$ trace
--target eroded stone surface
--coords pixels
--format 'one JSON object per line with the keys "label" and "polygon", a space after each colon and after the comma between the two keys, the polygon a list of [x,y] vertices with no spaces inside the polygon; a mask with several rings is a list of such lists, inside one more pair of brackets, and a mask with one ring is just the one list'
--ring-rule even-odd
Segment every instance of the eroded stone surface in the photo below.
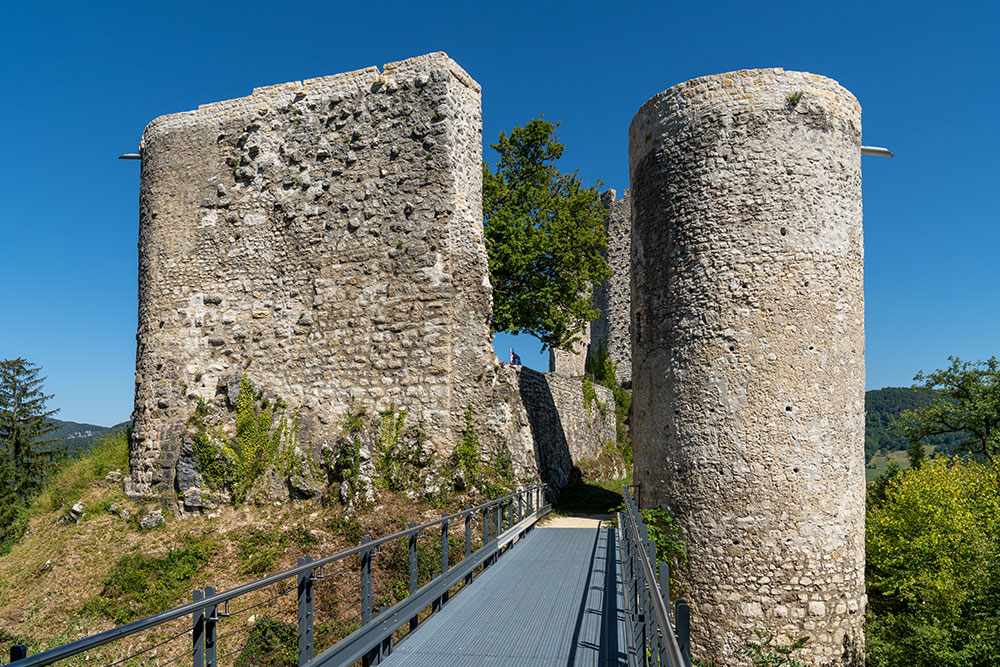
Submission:
{"label": "eroded stone surface", "polygon": [[301,412],[300,447],[315,457],[340,434],[342,417],[352,405],[370,410],[407,409],[409,419],[421,422],[437,453],[448,456],[471,406],[480,439],[488,449],[506,440],[520,477],[535,477],[532,442],[515,377],[498,365],[489,342],[490,290],[482,235],[480,87],[456,63],[440,53],[343,74],[257,89],[248,97],[202,106],[198,110],[157,118],[146,129],[141,146],[139,319],[134,430],[127,490],[134,495],[181,492],[202,486],[185,426],[198,398],[217,407],[232,399],[243,373],[251,374],[256,386]]}
{"label": "eroded stone surface", "polygon": [[594,288],[594,307],[600,311],[600,316],[590,326],[590,342],[589,353],[592,359],[601,346],[615,363],[617,379],[621,382],[628,382],[631,378],[630,306],[631,302],[630,280],[631,216],[630,190],[625,190],[621,199],[616,199],[616,191],[612,189],[602,193],[602,203],[606,209],[605,225],[608,236],[608,244],[603,256],[614,273]]}
{"label": "eroded stone surface", "polygon": [[643,504],[668,507],[681,525],[689,559],[677,574],[692,607],[692,641],[695,657],[736,665],[732,652],[757,629],[812,638],[798,657],[811,665],[863,664],[864,576],[864,309],[860,150],[862,110],[853,96],[830,78],[778,69],[742,71],[690,80],[655,96],[640,109],[629,130],[629,152],[633,208],[632,265],[633,435],[636,482],[641,483]]}

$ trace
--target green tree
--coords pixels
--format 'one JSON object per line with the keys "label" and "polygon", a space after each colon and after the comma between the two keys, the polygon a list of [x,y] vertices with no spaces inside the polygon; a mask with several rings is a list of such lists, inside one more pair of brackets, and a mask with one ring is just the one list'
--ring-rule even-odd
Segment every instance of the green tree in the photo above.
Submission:
{"label": "green tree", "polygon": [[967,459],[939,457],[925,461],[920,468],[899,472],[885,484],[883,499],[870,507],[867,514],[866,567],[869,614],[866,625],[868,664],[874,667],[915,666],[984,666],[1000,664],[1000,486],[1000,465]]}
{"label": "green tree", "polygon": [[22,358],[0,361],[0,447],[3,451],[1,463],[5,463],[13,473],[8,479],[7,489],[23,501],[27,501],[36,494],[45,478],[55,471],[61,459],[62,450],[58,442],[46,437],[56,428],[48,418],[58,411],[46,409],[46,403],[53,396],[44,394],[42,387],[45,378],[39,377],[39,368]]}
{"label": "green tree", "polygon": [[509,136],[502,132],[492,146],[499,155],[495,173],[487,162],[483,163],[483,194],[484,228],[493,294],[492,330],[532,334],[541,340],[544,347],[570,349],[579,338],[586,323],[599,315],[591,305],[592,284],[609,276],[611,272],[601,253],[608,243],[603,221],[605,215],[596,186],[585,188],[576,172],[564,175],[554,166],[565,150],[554,133],[557,125],[538,117],[512,130]]}
{"label": "green tree", "polygon": [[942,434],[964,434],[960,447],[989,460],[997,453],[1000,442],[1000,364],[995,356],[984,362],[963,362],[956,357],[949,357],[950,367],[927,374],[919,373],[914,379],[927,389],[938,389],[938,397],[927,406],[903,413],[897,423],[902,432],[912,444],[930,436]]}

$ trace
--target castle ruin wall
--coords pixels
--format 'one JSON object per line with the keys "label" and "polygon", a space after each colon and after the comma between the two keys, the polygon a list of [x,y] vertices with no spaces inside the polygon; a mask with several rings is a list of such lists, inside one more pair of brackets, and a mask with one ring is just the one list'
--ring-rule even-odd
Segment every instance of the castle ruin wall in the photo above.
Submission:
{"label": "castle ruin wall", "polygon": [[616,365],[616,375],[619,382],[630,382],[632,361],[631,355],[630,322],[631,287],[630,283],[631,259],[631,209],[630,190],[624,190],[622,199],[616,199],[616,190],[610,189],[602,194],[602,203],[607,211],[605,226],[608,237],[608,244],[604,253],[604,257],[612,271],[612,275],[594,287],[594,307],[600,311],[599,318],[590,323],[590,339],[589,352],[592,362],[598,349],[603,348]]}
{"label": "castle ruin wall", "polygon": [[628,132],[633,215],[632,258],[633,439],[635,476],[644,506],[667,507],[680,526],[689,559],[673,574],[692,605],[693,657],[726,665],[742,664],[732,652],[759,630],[811,639],[796,657],[811,665],[863,665],[865,494],[864,457],[864,322],[861,175],[861,108],[852,94],[831,79],[806,73],[772,69],[742,71],[690,80],[653,97],[637,113]]}
{"label": "castle ruin wall", "polygon": [[491,297],[482,228],[480,87],[454,61],[438,53],[374,68],[257,89],[249,96],[158,118],[145,129],[141,146],[139,318],[133,439],[127,488],[133,496],[180,491],[197,482],[186,424],[198,398],[210,404],[229,398],[245,372],[258,387],[300,411],[301,441],[316,450],[336,440],[344,414],[354,406],[383,411],[393,405],[421,424],[437,453],[447,456],[460,435],[467,409],[472,408],[480,438],[490,447],[506,441],[521,477],[535,476],[533,445],[516,378],[498,364],[489,342]]}

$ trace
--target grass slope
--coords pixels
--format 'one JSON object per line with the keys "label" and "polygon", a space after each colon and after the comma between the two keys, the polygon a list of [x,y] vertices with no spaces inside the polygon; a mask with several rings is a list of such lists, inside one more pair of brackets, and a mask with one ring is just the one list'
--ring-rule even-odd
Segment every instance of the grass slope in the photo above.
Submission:
{"label": "grass slope", "polygon": [[[312,500],[276,506],[227,506],[207,515],[177,519],[164,510],[167,522],[154,530],[140,530],[138,518],[159,507],[154,503],[135,503],[124,495],[121,485],[104,479],[109,470],[127,471],[128,443],[123,431],[103,438],[86,455],[54,476],[29,508],[29,527],[25,536],[0,560],[0,644],[26,643],[33,654],[189,601],[193,590],[211,584],[221,591],[294,566],[301,555],[329,555],[356,545],[362,535],[383,536],[404,529],[410,521],[425,522],[483,500],[455,497],[444,508],[384,491],[377,504],[346,516],[340,506],[325,507]],[[220,653],[239,650],[239,664],[284,664],[288,657],[287,647],[278,646],[266,661],[239,647],[267,647],[288,636],[295,621],[295,580],[256,593],[232,605],[233,616],[220,623]],[[328,568],[316,588],[317,652],[359,626],[358,557],[352,557]],[[164,663],[189,648],[189,617],[59,664],[63,665],[108,664],[177,634],[173,641],[128,663],[145,667]],[[375,561],[374,598],[376,609],[400,599],[407,589],[406,544],[386,544]],[[440,536],[419,541],[422,585],[440,568]],[[465,548],[460,526],[451,526],[451,563],[461,560]],[[85,507],[79,522],[61,522],[75,502]],[[474,522],[473,542],[477,547],[482,529]],[[226,632],[238,633],[222,640]]]}

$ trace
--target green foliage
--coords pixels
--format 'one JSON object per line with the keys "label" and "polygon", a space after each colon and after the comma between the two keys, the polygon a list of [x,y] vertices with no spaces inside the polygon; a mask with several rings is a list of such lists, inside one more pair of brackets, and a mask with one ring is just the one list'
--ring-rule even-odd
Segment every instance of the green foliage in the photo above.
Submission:
{"label": "green foliage", "polygon": [[472,409],[470,405],[465,414],[465,427],[461,433],[461,439],[452,452],[452,461],[453,469],[461,469],[466,475],[471,484],[473,479],[478,479],[481,473],[480,446],[475,430],[472,415]]}
{"label": "green foliage", "polygon": [[298,663],[298,630],[295,624],[281,622],[266,616],[257,620],[247,638],[246,643],[233,663],[235,667],[295,667]]}
{"label": "green foliage", "polygon": [[804,647],[811,637],[804,636],[794,640],[788,636],[789,646],[774,645],[775,634],[754,629],[758,642],[749,640],[734,651],[735,655],[749,657],[753,666],[787,665],[791,667],[805,667],[804,663],[791,657],[792,653]]}
{"label": "green foliage", "polygon": [[403,438],[407,433],[405,426],[407,410],[396,411],[394,402],[388,410],[380,412],[380,427],[375,449],[375,465],[380,484],[392,491],[401,492],[413,488],[417,482],[417,474],[420,464],[421,450],[420,445],[424,438],[419,428],[415,428],[412,439]]}
{"label": "green foliage", "polygon": [[199,471],[212,489],[227,489],[233,502],[239,503],[245,501],[254,484],[272,467],[278,466],[287,474],[293,466],[298,435],[298,414],[293,415],[290,425],[285,413],[285,405],[279,398],[273,403],[260,392],[256,392],[249,378],[244,373],[235,406],[235,438],[230,438],[220,428],[208,429],[204,423],[209,411],[206,403],[199,397],[195,397],[197,402],[195,411],[188,423],[195,431],[192,438]]}
{"label": "green foliage", "polygon": [[679,528],[674,521],[672,516],[665,510],[661,508],[640,509],[639,511],[648,529],[649,537],[654,540],[657,548],[657,558],[662,561],[670,562],[687,561],[687,554],[679,534]]}
{"label": "green foliage", "polygon": [[118,625],[165,610],[190,593],[194,578],[206,564],[215,547],[215,540],[206,538],[200,539],[189,537],[178,547],[170,549],[164,556],[152,556],[140,553],[128,555],[119,559],[105,579],[102,593],[88,601],[85,607],[87,611],[106,617]]}
{"label": "green foliage", "polygon": [[801,90],[791,94],[787,97],[786,102],[791,108],[795,108],[800,102],[804,94]]}
{"label": "green foliage", "polygon": [[343,516],[331,519],[326,522],[327,529],[335,533],[343,536],[349,544],[359,544],[362,537],[362,528],[360,523],[356,518],[352,517]]}
{"label": "green foliage", "polygon": [[[867,391],[865,395],[866,420],[865,425],[865,455],[867,460],[879,452],[889,452],[907,449],[910,443],[905,436],[895,425],[899,417],[908,410],[920,409],[944,397],[940,392],[923,388],[901,388],[890,387],[882,389]],[[950,433],[931,436],[922,439],[925,444],[934,445],[938,451],[953,452],[964,437],[960,434]]]}
{"label": "green foliage", "polygon": [[900,472],[886,482],[882,500],[871,505],[867,514],[867,579],[870,611],[866,628],[869,665],[876,667],[899,665],[969,665],[974,667],[1000,664],[1000,473],[999,465],[967,459],[936,457],[918,468]]}
{"label": "green foliage", "polygon": [[598,399],[593,383],[589,377],[584,377],[582,383],[583,405],[588,415],[589,415],[592,404],[596,404],[597,408],[602,420],[606,419],[607,407],[603,402]]}
{"label": "green foliage", "polygon": [[925,407],[905,412],[899,419],[898,427],[909,442],[920,442],[929,436],[945,434],[960,434],[964,438],[959,442],[960,448],[987,459],[995,455],[1000,445],[1000,363],[994,356],[984,362],[962,362],[958,357],[949,357],[950,367],[925,374],[921,372],[914,379],[922,382],[925,390],[938,390],[941,396]]}
{"label": "green foliage", "polygon": [[[590,362],[590,370],[596,383],[611,390],[615,403],[616,445],[622,454],[627,466],[631,469],[632,463],[632,451],[628,423],[632,399],[630,390],[623,388],[617,377],[617,365],[608,353],[605,345],[601,343],[597,348]],[[602,420],[604,415],[602,411]]]}
{"label": "green foliage", "polygon": [[544,346],[568,349],[579,339],[585,323],[598,317],[591,304],[592,285],[609,276],[611,272],[601,253],[608,243],[603,223],[605,212],[600,203],[597,187],[584,188],[576,173],[563,174],[555,167],[565,148],[555,137],[556,125],[538,117],[512,130],[509,136],[502,132],[492,146],[499,155],[495,173],[487,162],[483,164],[483,195],[484,229],[493,293],[492,330],[532,334],[540,339]]}

